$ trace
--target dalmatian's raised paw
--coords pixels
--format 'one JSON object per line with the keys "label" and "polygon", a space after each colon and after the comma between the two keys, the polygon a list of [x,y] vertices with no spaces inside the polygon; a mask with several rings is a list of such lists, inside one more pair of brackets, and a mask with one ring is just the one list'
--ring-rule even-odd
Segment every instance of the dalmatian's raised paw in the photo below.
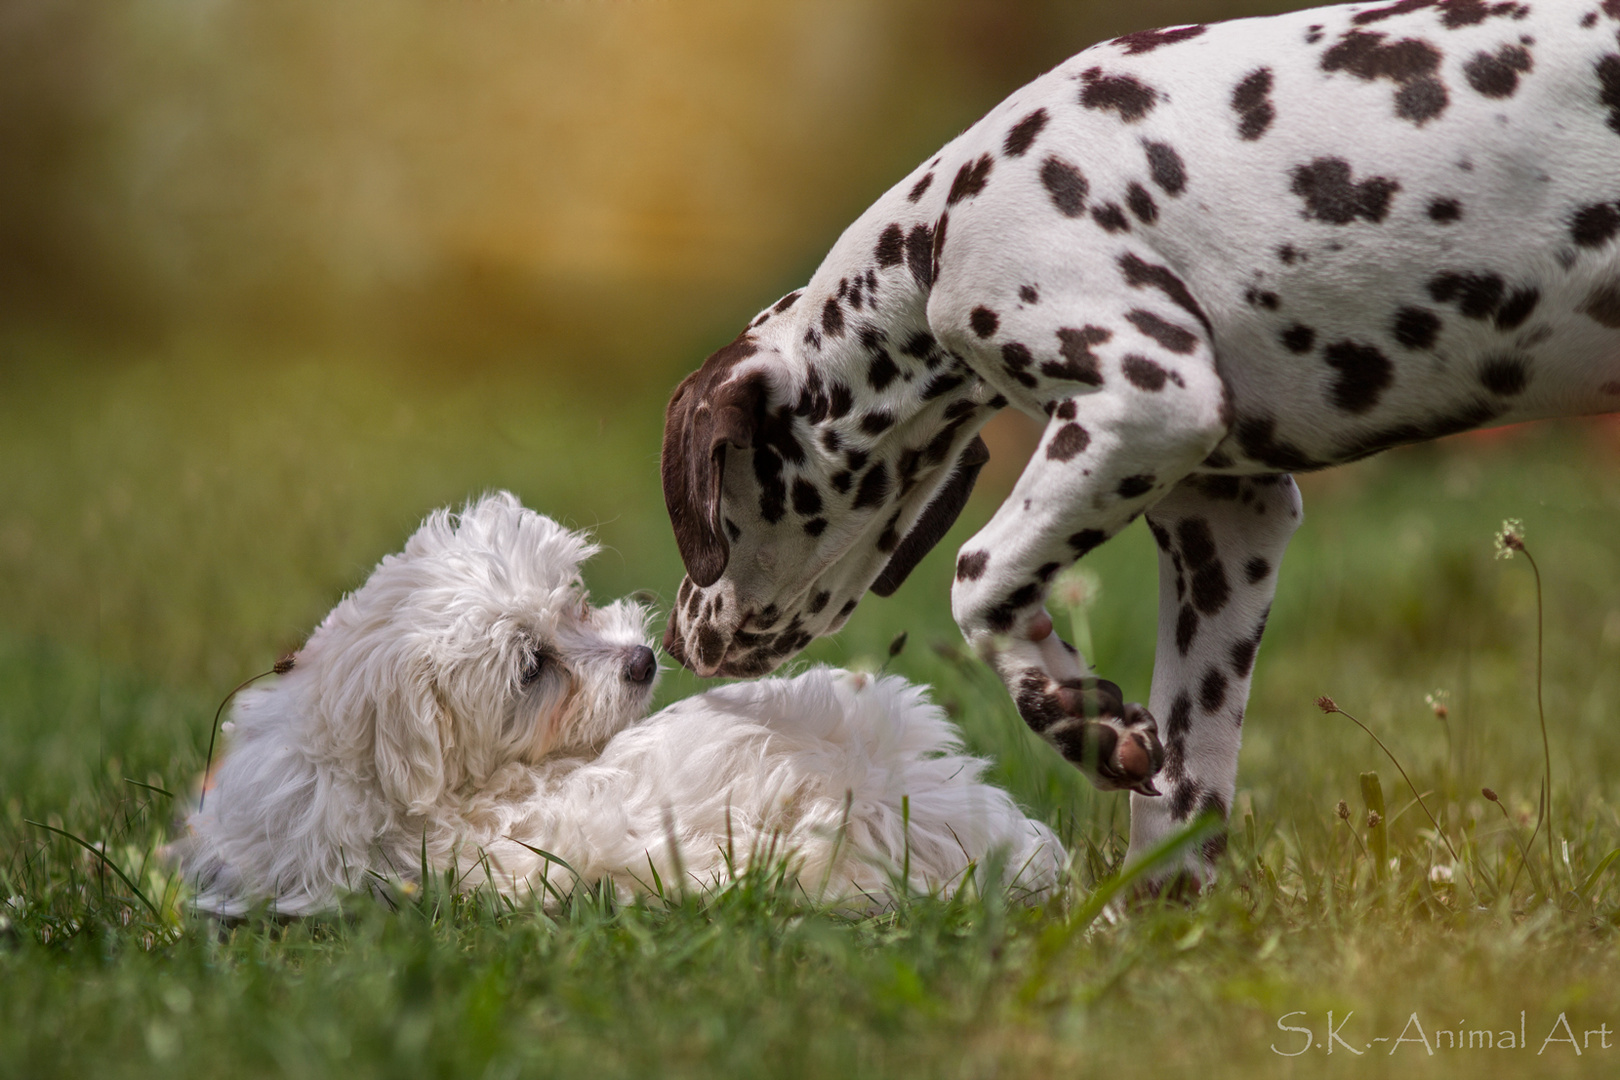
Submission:
{"label": "dalmatian's raised paw", "polygon": [[1022,680],[1015,700],[1023,718],[1101,790],[1129,790],[1145,796],[1160,795],[1152,780],[1163,766],[1164,752],[1153,716],[1141,704],[1124,702],[1120,688],[1110,681],[1089,677],[1053,681],[1032,670]]}

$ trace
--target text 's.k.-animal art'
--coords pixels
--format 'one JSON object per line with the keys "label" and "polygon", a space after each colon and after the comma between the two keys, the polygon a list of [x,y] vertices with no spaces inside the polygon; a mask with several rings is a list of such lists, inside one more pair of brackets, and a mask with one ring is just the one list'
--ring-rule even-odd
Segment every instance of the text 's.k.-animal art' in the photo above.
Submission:
{"label": "text 's.k.-animal art'", "polygon": [[[1088,49],[1014,94],[882,197],[845,232],[807,286],[770,306],[676,390],[667,415],[662,468],[666,500],[687,573],[665,635],[668,651],[702,675],[760,675],[843,623],[868,589],[887,596],[955,519],[987,454],[976,431],[1005,406],[1048,419],[1038,450],[992,521],[959,552],[953,611],[969,643],[999,671],[1025,720],[1102,788],[1131,788],[1133,855],[1197,812],[1230,807],[1249,681],[1285,546],[1302,519],[1293,473],[1355,460],[1388,448],[1492,424],[1620,410],[1620,0],[1398,0],[1132,34]],[[1053,633],[1043,602],[1052,576],[1144,514],[1161,551],[1161,609],[1150,709],[1128,704]],[[1205,878],[1218,843],[1187,855],[1183,869]]]}

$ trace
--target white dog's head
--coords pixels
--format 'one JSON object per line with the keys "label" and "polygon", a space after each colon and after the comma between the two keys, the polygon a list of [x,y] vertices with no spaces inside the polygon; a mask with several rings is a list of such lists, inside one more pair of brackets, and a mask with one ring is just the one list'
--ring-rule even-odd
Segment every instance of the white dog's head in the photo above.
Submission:
{"label": "white dog's head", "polygon": [[443,510],[431,514],[398,555],[386,556],[365,583],[330,612],[296,657],[293,679],[306,680],[307,742],[316,753],[374,771],[384,796],[413,814],[425,814],[448,793],[485,783],[494,771],[513,761],[533,763],[547,756],[588,751],[645,713],[659,669],[646,636],[647,611],[626,600],[593,609],[579,574],[580,564],[598,550],[587,538],[521,506],[515,497],[502,491],[471,503],[459,515]]}

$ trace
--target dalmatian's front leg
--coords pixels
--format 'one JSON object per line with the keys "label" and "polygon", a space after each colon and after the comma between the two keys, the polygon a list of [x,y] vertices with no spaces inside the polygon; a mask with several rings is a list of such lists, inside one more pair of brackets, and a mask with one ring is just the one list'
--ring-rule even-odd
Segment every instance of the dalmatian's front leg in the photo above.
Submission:
{"label": "dalmatian's front leg", "polygon": [[1212,368],[1188,364],[1171,392],[1143,392],[1120,378],[1121,389],[1068,393],[1047,405],[1052,418],[1035,454],[1012,493],[988,525],[961,549],[953,592],[953,612],[968,641],[1000,674],[1025,721],[1103,790],[1129,789],[1147,797],[1158,793],[1152,781],[1164,759],[1153,716],[1140,705],[1125,703],[1117,685],[1090,675],[1078,653],[1055,634],[1043,603],[1053,576],[1142,514],[1203,459],[1225,431],[1220,412],[1223,390]]}
{"label": "dalmatian's front leg", "polygon": [[[1157,780],[1166,798],[1132,797],[1129,859],[1135,860],[1193,817],[1212,810],[1224,818],[1232,806],[1243,718],[1255,659],[1275,591],[1277,571],[1288,542],[1302,520],[1301,501],[1292,477],[1285,475],[1242,477],[1205,475],[1186,478],[1147,512],[1148,522],[1160,550],[1160,603],[1159,632],[1150,701],[1165,748],[1164,767]],[[1184,854],[1178,864],[1155,874],[1155,889],[1183,875],[1189,884],[1200,885],[1213,879],[1213,862],[1225,847],[1225,833]]]}

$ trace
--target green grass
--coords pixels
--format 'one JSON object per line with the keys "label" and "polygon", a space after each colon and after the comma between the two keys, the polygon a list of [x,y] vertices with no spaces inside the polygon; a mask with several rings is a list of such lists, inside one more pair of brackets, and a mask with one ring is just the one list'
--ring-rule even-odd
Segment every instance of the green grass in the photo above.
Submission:
{"label": "green grass", "polygon": [[[1117,871],[1127,822],[1124,796],[1095,793],[1022,727],[996,680],[962,655],[947,604],[952,553],[996,505],[989,491],[892,600],[867,599],[839,638],[816,644],[812,659],[877,667],[896,633],[910,635],[889,669],[929,684],[1018,799],[1057,825],[1078,854],[1072,887],[1039,910],[1008,906],[999,894],[916,900],[882,917],[855,920],[808,910],[760,876],[723,893],[619,907],[582,895],[553,915],[428,888],[393,913],[361,904],[337,919],[219,931],[184,914],[185,895],[155,857],[200,769],[213,711],[225,689],[271,664],[431,508],[498,486],[570,524],[593,527],[608,548],[586,575],[601,598],[645,588],[667,602],[680,575],[655,478],[662,398],[677,371],[626,404],[520,370],[437,377],[310,360],[165,355],[97,365],[35,343],[0,359],[0,1076],[1038,1076],[1128,1070],[1129,1074],[1612,1075],[1620,1056],[1620,858],[1620,590],[1620,460],[1609,428],[1555,425],[1496,441],[1415,448],[1304,481],[1308,518],[1288,557],[1252,697],[1229,852],[1218,887],[1191,904],[1153,904],[1091,920],[1093,890]],[[1156,572],[1151,539],[1137,527],[1085,560],[1101,589],[1087,610],[1056,614],[1093,638],[1098,668],[1143,699],[1151,671]],[[1535,582],[1524,560],[1494,561],[1491,537],[1504,517],[1522,518],[1545,583],[1545,699],[1553,781],[1554,862],[1533,830],[1543,762],[1536,703]],[[1527,1031],[1528,1050],[1426,1050],[1416,1043],[1279,1057],[1302,1043],[1278,1021],[1325,1037],[1329,1009],[1352,1046],[1401,1035],[1415,1012],[1430,1043],[1476,1029]],[[1393,765],[1357,726],[1312,704],[1327,693],[1389,744],[1462,859],[1450,883],[1430,879],[1451,857]],[[1392,871],[1372,865],[1361,774],[1379,776]],[[1562,1012],[1578,1038],[1606,1023],[1611,1050],[1542,1043]],[[669,672],[660,700],[692,692],[698,680]],[[32,820],[102,846],[100,857]],[[1445,690],[1443,722],[1424,699]]]}

